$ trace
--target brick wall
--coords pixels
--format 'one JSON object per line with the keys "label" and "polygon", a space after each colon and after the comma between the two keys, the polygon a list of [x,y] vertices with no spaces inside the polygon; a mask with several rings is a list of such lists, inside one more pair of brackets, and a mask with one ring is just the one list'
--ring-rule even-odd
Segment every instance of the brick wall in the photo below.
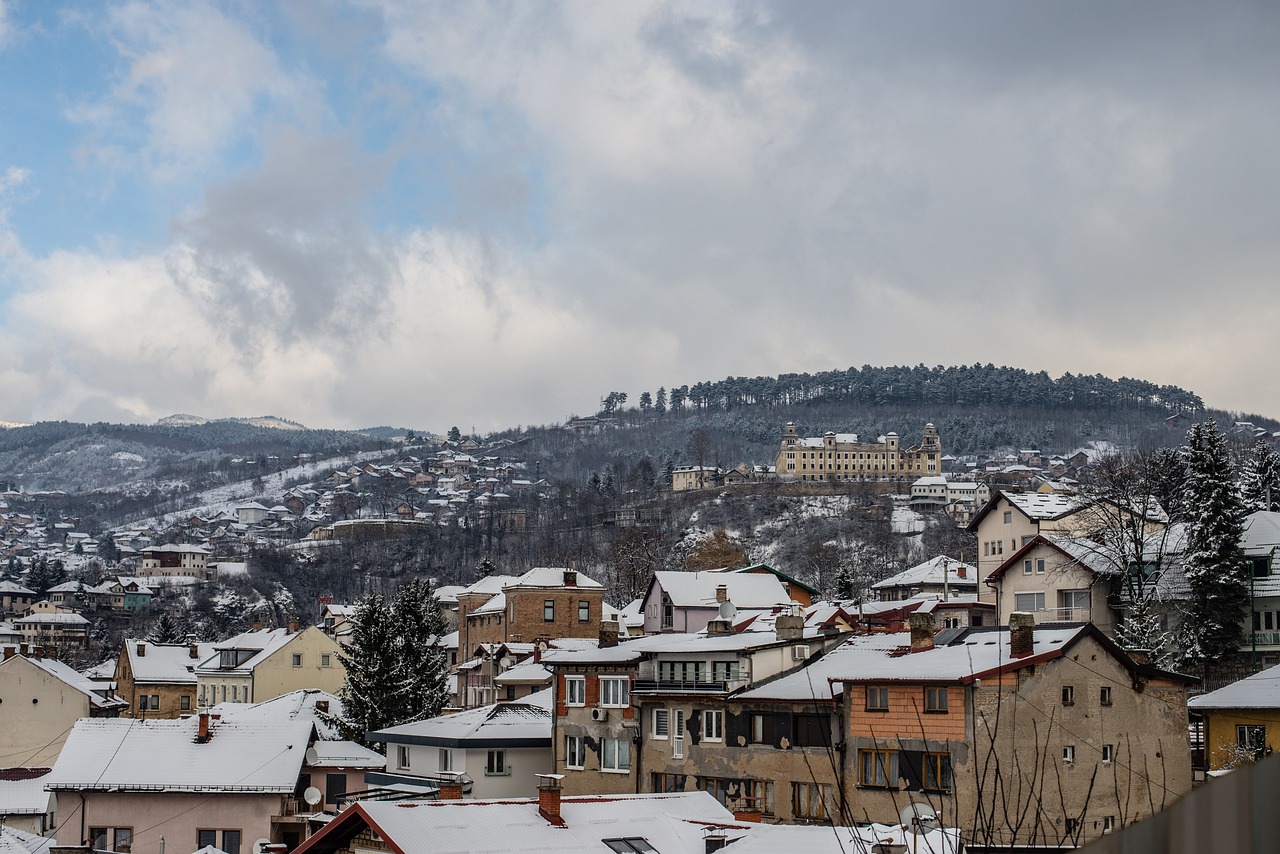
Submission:
{"label": "brick wall", "polygon": [[964,690],[962,686],[947,686],[948,713],[925,712],[925,687],[918,685],[888,685],[889,697],[888,712],[866,711],[866,685],[849,685],[851,706],[849,735],[853,737],[896,738],[926,738],[932,740],[965,740]]}

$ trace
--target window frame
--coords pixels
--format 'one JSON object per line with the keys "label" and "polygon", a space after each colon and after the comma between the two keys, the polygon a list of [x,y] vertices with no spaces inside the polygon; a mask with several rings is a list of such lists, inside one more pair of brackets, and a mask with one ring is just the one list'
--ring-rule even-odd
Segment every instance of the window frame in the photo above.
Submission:
{"label": "window frame", "polygon": [[566,735],[565,756],[565,765],[568,770],[585,770],[586,749],[584,736],[578,735]]}
{"label": "window frame", "polygon": [[924,686],[924,713],[929,714],[949,714],[949,690],[947,686]]}
{"label": "window frame", "polygon": [[[586,694],[585,689],[586,679],[585,675],[565,675],[565,704],[569,707],[585,707],[585,700]],[[577,696],[575,700],[575,693]]]}
{"label": "window frame", "polygon": [[1100,705],[1105,707],[1113,705],[1113,690],[1111,686],[1100,686],[1099,699]]}
{"label": "window frame", "polygon": [[555,599],[545,599],[543,605],[543,622],[554,623],[555,621]]}
{"label": "window frame", "polygon": [[921,782],[922,790],[932,792],[951,792],[954,788],[954,775],[949,752],[923,752],[921,766]]}
{"label": "window frame", "polygon": [[[1014,610],[1020,612],[1041,612],[1045,610],[1045,591],[1014,591]],[[1020,599],[1025,601],[1025,597],[1035,597],[1033,600],[1033,607],[1027,608],[1019,604]]]}
{"label": "window frame", "polygon": [[397,744],[397,770],[401,769],[406,770],[411,768],[411,747],[407,744]]}
{"label": "window frame", "polygon": [[303,653],[291,653],[291,666],[295,668],[299,668],[303,666]]}
{"label": "window frame", "polygon": [[1062,754],[1062,761],[1065,763],[1074,763],[1076,759],[1076,754],[1075,745],[1063,745]]}
{"label": "window frame", "polygon": [[899,773],[899,752],[895,749],[858,749],[857,782],[858,787],[892,790],[897,790]]}
{"label": "window frame", "polygon": [[590,622],[590,601],[585,599],[580,599],[578,602],[578,622],[583,623]]}
{"label": "window frame", "polygon": [[868,685],[865,689],[865,711],[870,712],[888,712],[890,707],[889,698],[889,687],[886,685]]}
{"label": "window frame", "polygon": [[486,759],[485,776],[510,776],[510,769],[505,760],[505,749],[488,749]]}
{"label": "window frame", "polygon": [[670,714],[668,709],[664,708],[656,708],[652,710],[651,721],[651,737],[656,740],[668,740],[670,737]]}
{"label": "window frame", "polygon": [[708,709],[702,711],[702,741],[720,743],[724,741],[724,710]]}
{"label": "window frame", "polygon": [[1074,685],[1063,685],[1061,688],[1061,704],[1064,706],[1073,706],[1075,703]]}
{"label": "window frame", "polygon": [[[600,770],[604,773],[629,774],[631,769],[630,754],[631,743],[629,738],[605,738],[601,740],[600,763]],[[625,753],[625,764],[621,764]]]}
{"label": "window frame", "polygon": [[626,676],[599,676],[599,708],[615,708],[624,709],[630,705],[629,692],[630,678]]}

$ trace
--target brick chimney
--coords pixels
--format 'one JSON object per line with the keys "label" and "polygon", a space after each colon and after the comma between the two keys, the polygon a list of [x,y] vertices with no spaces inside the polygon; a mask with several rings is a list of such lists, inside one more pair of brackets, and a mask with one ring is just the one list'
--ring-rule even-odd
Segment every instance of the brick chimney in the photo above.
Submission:
{"label": "brick chimney", "polygon": [[967,567],[962,564],[957,567],[956,575],[960,578],[967,578]]}
{"label": "brick chimney", "polygon": [[37,660],[43,659],[44,655],[44,651],[43,647],[37,646],[33,646],[31,650],[31,657]]}
{"label": "brick chimney", "polygon": [[1010,616],[1009,624],[1010,640],[1010,655],[1014,658],[1021,658],[1031,655],[1033,650],[1033,639],[1034,615],[1028,612],[1012,612]]}
{"label": "brick chimney", "polygon": [[255,618],[251,625],[251,631],[258,631],[263,628],[263,624],[260,618]]}
{"label": "brick chimney", "polygon": [[577,571],[565,569],[563,573],[563,585],[566,587],[577,587]]}
{"label": "brick chimney", "polygon": [[5,646],[3,649],[3,660],[8,660],[13,657],[17,652],[17,648],[13,646]]}
{"label": "brick chimney", "polygon": [[720,636],[733,634],[734,632],[732,621],[728,619],[718,617],[709,621],[706,627],[707,636]]}
{"label": "brick chimney", "polygon": [[197,642],[193,641],[189,643],[189,658],[194,659],[199,659],[199,648]]}
{"label": "brick chimney", "polygon": [[207,712],[203,712],[198,715],[198,730],[196,739],[197,743],[206,743],[209,739],[210,730],[209,726],[210,722],[210,717]]}
{"label": "brick chimney", "polygon": [[616,647],[619,642],[620,627],[616,620],[605,620],[601,622],[599,633],[599,648],[609,648]]}
{"label": "brick chimney", "polygon": [[146,643],[139,641],[136,645],[136,654],[140,657],[145,657],[146,653]]}
{"label": "brick chimney", "polygon": [[441,776],[442,778],[439,784],[438,797],[439,800],[458,800],[463,798],[463,784],[460,776],[447,772],[443,772]]}
{"label": "brick chimney", "polygon": [[539,797],[538,810],[540,815],[550,823],[557,826],[563,826],[564,822],[561,816],[561,781],[564,775],[556,774],[537,774],[539,780],[538,787]]}
{"label": "brick chimney", "polygon": [[722,603],[728,601],[728,586],[724,584],[716,586],[716,603]]}
{"label": "brick chimney", "polygon": [[289,620],[288,625],[288,630],[290,634],[297,633],[299,628],[299,621],[295,618]]}
{"label": "brick chimney", "polygon": [[912,653],[927,651],[934,648],[934,625],[932,613],[922,613],[917,611],[909,614],[908,619],[910,630],[910,649]]}

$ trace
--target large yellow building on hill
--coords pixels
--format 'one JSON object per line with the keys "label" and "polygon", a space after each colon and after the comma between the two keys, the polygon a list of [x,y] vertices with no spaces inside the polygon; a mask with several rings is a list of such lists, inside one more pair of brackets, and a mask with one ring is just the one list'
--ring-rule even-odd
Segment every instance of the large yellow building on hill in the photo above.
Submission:
{"label": "large yellow building on hill", "polygon": [[891,432],[870,442],[861,442],[857,434],[838,434],[830,431],[820,437],[799,437],[792,421],[785,425],[782,441],[775,465],[778,478],[783,481],[851,480],[936,475],[940,473],[942,451],[937,430],[932,423],[926,425],[920,445],[905,448],[901,447],[898,434]]}

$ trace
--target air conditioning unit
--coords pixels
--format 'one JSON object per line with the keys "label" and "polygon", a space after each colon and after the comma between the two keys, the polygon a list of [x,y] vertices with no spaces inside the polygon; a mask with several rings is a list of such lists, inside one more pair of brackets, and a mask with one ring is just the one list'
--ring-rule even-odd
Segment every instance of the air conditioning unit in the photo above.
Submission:
{"label": "air conditioning unit", "polygon": [[801,644],[792,646],[792,657],[794,661],[806,661],[810,654],[810,646],[808,645]]}
{"label": "air conditioning unit", "polygon": [[602,722],[608,720],[608,710],[601,708],[593,708],[591,711],[591,717],[593,721]]}

